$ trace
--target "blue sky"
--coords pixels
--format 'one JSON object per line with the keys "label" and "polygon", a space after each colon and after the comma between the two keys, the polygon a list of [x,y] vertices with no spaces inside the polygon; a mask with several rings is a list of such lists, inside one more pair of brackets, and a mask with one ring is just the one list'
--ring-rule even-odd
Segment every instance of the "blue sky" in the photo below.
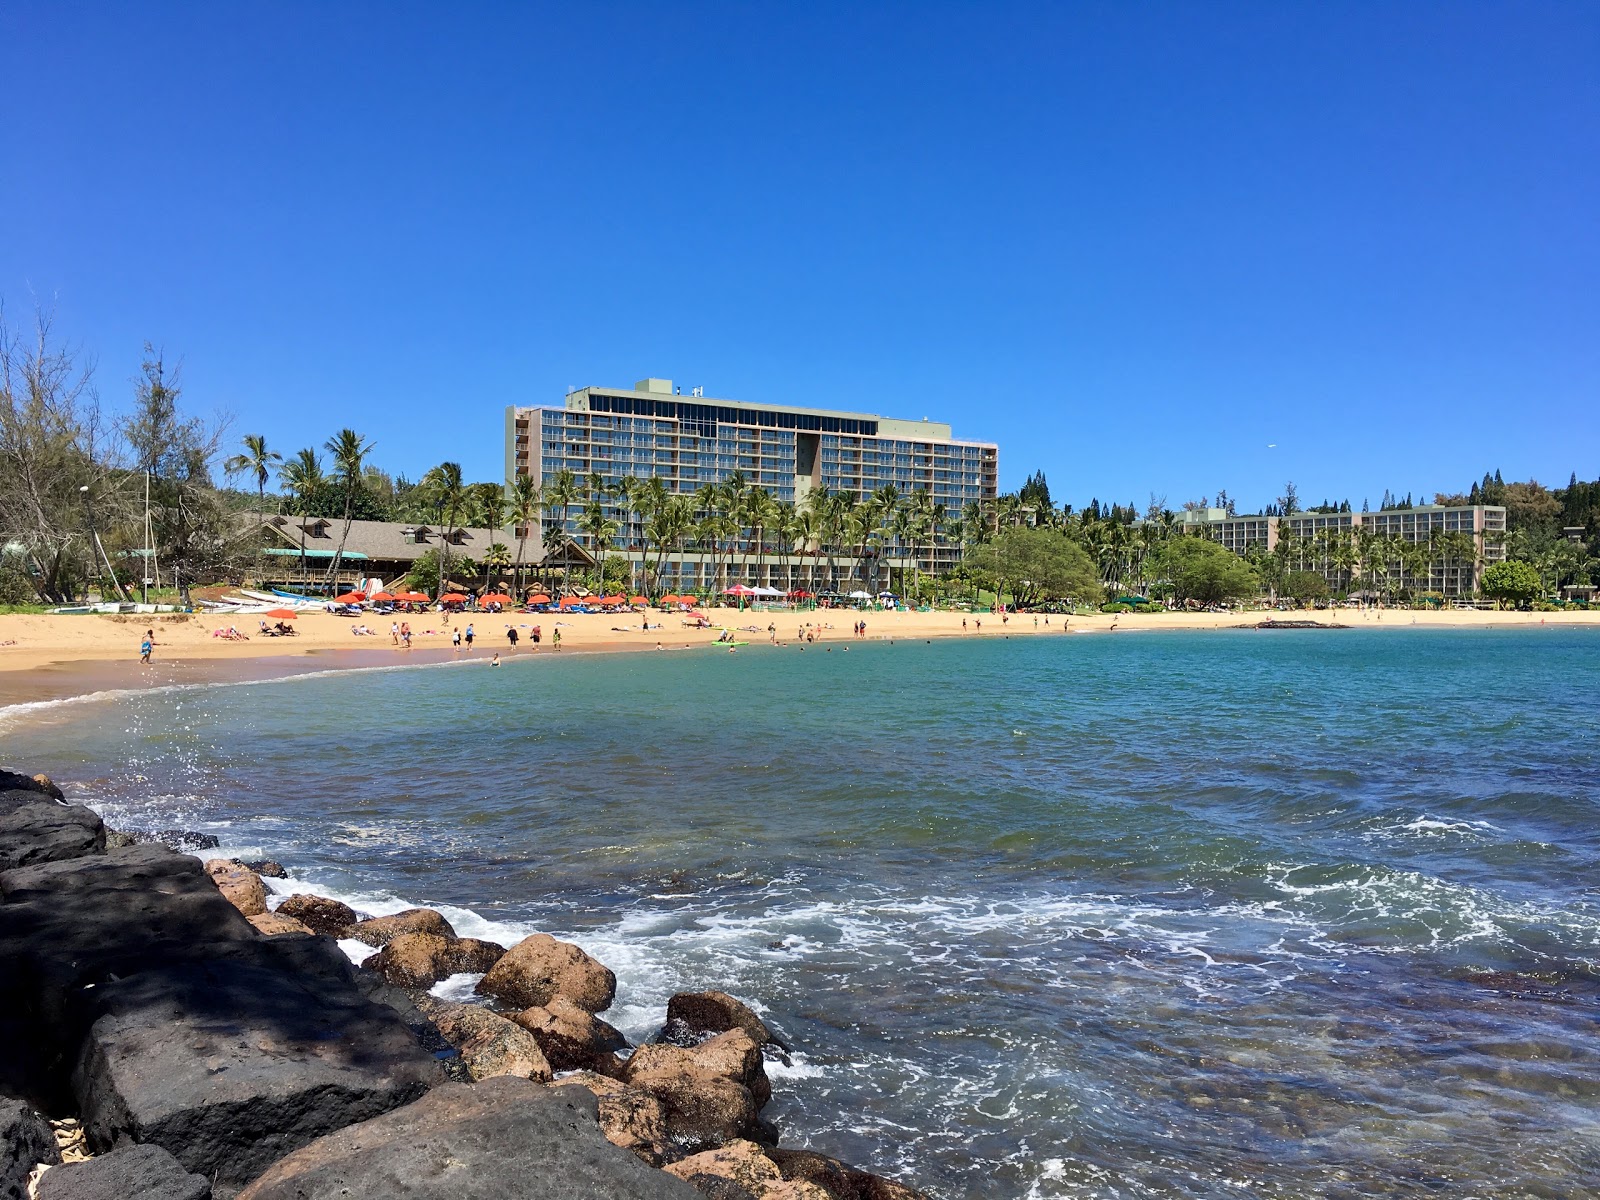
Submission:
{"label": "blue sky", "polygon": [[182,360],[186,399],[289,453],[349,424],[374,439],[381,464],[412,475],[452,457],[474,478],[498,476],[505,403],[559,403],[567,388],[661,375],[719,396],[949,419],[959,434],[1001,443],[1003,488],[1042,467],[1057,499],[1186,500],[1224,488],[1251,509],[1295,480],[1304,501],[1463,486],[1487,468],[1558,484],[1600,468],[1600,6],[1455,2],[794,5],[37,4],[0,11],[1,293],[14,324],[38,299],[55,306],[59,329],[98,356],[101,394],[122,401],[147,338]]}

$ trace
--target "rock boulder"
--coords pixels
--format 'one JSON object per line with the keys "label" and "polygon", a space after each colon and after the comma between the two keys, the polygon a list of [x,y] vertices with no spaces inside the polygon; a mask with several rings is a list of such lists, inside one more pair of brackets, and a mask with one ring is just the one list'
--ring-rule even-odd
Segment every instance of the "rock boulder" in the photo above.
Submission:
{"label": "rock boulder", "polygon": [[0,1095],[0,1200],[24,1200],[27,1194],[27,1179],[34,1167],[40,1163],[55,1164],[61,1162],[57,1144],[47,1121],[22,1101]]}
{"label": "rock boulder", "polygon": [[928,1200],[924,1193],[904,1185],[812,1151],[778,1148],[767,1150],[768,1156],[777,1164],[785,1180],[811,1183],[836,1200]]}
{"label": "rock boulder", "polygon": [[675,994],[668,1002],[666,1026],[657,1040],[680,1046],[694,1046],[713,1035],[741,1028],[760,1047],[772,1044],[785,1051],[789,1048],[776,1037],[758,1015],[747,1005],[726,993],[718,991]]}
{"label": "rock boulder", "polygon": [[274,911],[301,922],[315,933],[337,938],[347,937],[351,927],[357,923],[357,916],[353,909],[338,901],[315,895],[296,893],[287,897]]}
{"label": "rock boulder", "polygon": [[100,817],[86,806],[61,804],[40,791],[12,789],[0,793],[0,871],[103,853],[106,845],[106,832]]}
{"label": "rock boulder", "polygon": [[602,1012],[610,1006],[615,996],[616,980],[612,972],[575,945],[557,940],[545,934],[534,934],[508,950],[477,985],[477,991],[518,1009],[547,1005],[554,996],[563,995],[580,1007],[592,1013]]}
{"label": "rock boulder", "polygon": [[312,931],[301,922],[277,912],[265,912],[247,918],[252,926],[265,936],[273,936],[285,934],[311,935]]}
{"label": "rock boulder", "polygon": [[38,1200],[211,1200],[212,1188],[204,1176],[189,1173],[172,1155],[158,1146],[128,1144],[86,1161],[55,1167],[43,1175],[37,1189]]}
{"label": "rock boulder", "polygon": [[57,801],[65,801],[64,793],[48,776],[41,774],[30,775],[0,769],[0,792],[15,790],[33,792]]}
{"label": "rock boulder", "polygon": [[556,995],[544,1006],[531,1007],[512,1015],[511,1019],[528,1031],[537,1040],[554,1070],[586,1070],[616,1076],[621,1070],[615,1055],[629,1044],[619,1031],[564,996]]}
{"label": "rock boulder", "polygon": [[691,1049],[662,1044],[641,1046],[625,1064],[623,1079],[659,1098],[667,1109],[669,1133],[686,1147],[698,1149],[719,1146],[735,1139],[768,1135],[759,1120],[759,1110],[771,1097],[760,1049],[743,1030],[731,1030]]}
{"label": "rock boulder", "polygon": [[551,1088],[513,1077],[497,1077],[472,1086],[445,1084],[415,1103],[318,1140],[277,1163],[240,1193],[238,1200],[326,1200],[404,1196],[409,1200],[499,1200],[522,1196],[556,1200],[700,1200],[695,1190],[682,1182],[650,1168],[600,1135],[595,1102],[578,1087]]}
{"label": "rock boulder", "polygon": [[456,937],[454,929],[442,915],[432,909],[414,908],[390,915],[359,922],[344,935],[380,949],[394,938],[406,933],[424,933],[452,939]]}
{"label": "rock boulder", "polygon": [[378,972],[390,983],[398,987],[414,989],[430,987],[436,982],[458,973],[480,974],[490,969],[505,950],[496,944],[474,939],[447,938],[427,933],[406,933],[390,939],[377,953],[363,961],[363,968]]}
{"label": "rock boulder", "polygon": [[225,898],[237,908],[247,918],[267,913],[266,899],[267,893],[263,880],[254,872],[236,861],[225,859],[212,859],[205,862],[205,871],[213,880]]}
{"label": "rock boulder", "polygon": [[728,1195],[730,1184],[755,1200],[835,1200],[825,1189],[808,1182],[784,1180],[779,1169],[758,1144],[746,1140],[736,1140],[722,1147],[702,1152],[665,1166],[666,1172],[691,1183],[705,1195]]}
{"label": "rock boulder", "polygon": [[482,1006],[453,1003],[424,995],[417,998],[417,1006],[433,1023],[448,1043],[457,1049],[470,1078],[475,1081],[509,1074],[548,1083],[554,1074],[537,1041],[523,1028]]}
{"label": "rock boulder", "polygon": [[677,1153],[668,1133],[666,1111],[660,1100],[642,1089],[591,1071],[581,1071],[558,1080],[556,1087],[583,1087],[597,1099],[600,1130],[612,1144],[632,1152],[648,1165],[659,1166],[675,1157]]}

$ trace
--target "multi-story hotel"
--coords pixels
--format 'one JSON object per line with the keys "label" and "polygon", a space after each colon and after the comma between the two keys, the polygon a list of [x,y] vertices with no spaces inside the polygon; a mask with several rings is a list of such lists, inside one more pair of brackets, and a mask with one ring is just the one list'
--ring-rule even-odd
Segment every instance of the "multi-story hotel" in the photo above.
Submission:
{"label": "multi-story hotel", "polygon": [[[954,518],[971,502],[992,501],[998,493],[998,449],[995,444],[955,439],[949,424],[816,408],[753,404],[678,393],[669,380],[649,378],[628,389],[589,387],[569,393],[564,405],[506,408],[506,470],[508,480],[529,475],[545,487],[561,469],[583,478],[598,473],[609,486],[626,477],[659,478],[672,495],[689,495],[706,483],[721,483],[736,471],[781,501],[800,505],[814,489],[853,493],[862,498],[889,483],[905,494],[925,492]],[[796,554],[748,562],[743,583],[785,589],[818,584],[817,555]],[[687,589],[709,584],[710,555],[686,552],[666,568],[663,584]],[[899,549],[900,554],[917,553],[925,570],[952,561],[956,548],[940,545]],[[625,534],[616,550],[631,555],[643,553],[635,534]],[[565,531],[580,544],[588,544],[571,513]],[[610,505],[619,520],[628,515]]]}
{"label": "multi-story hotel", "polygon": [[1184,531],[1211,537],[1241,557],[1254,545],[1273,551],[1286,528],[1297,546],[1296,568],[1319,571],[1335,589],[1345,589],[1352,583],[1350,570],[1335,563],[1328,552],[1328,533],[1367,534],[1424,544],[1444,533],[1467,534],[1475,550],[1472,559],[1438,557],[1429,565],[1427,579],[1402,573],[1401,585],[1421,591],[1436,591],[1448,597],[1468,597],[1477,591],[1484,565],[1505,559],[1506,509],[1496,506],[1422,506],[1373,512],[1299,512],[1287,517],[1256,515],[1232,516],[1217,508],[1190,510],[1180,514]]}

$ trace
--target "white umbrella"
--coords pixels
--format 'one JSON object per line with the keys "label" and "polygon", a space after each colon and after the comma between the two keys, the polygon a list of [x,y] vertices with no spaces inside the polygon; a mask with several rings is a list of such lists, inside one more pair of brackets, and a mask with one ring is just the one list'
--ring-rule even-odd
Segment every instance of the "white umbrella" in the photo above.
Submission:
{"label": "white umbrella", "polygon": [[768,586],[754,588],[754,594],[763,597],[780,597],[782,594],[778,589]]}
{"label": "white umbrella", "polygon": [[872,599],[872,597],[867,591],[855,591],[849,594],[849,598],[856,599]]}

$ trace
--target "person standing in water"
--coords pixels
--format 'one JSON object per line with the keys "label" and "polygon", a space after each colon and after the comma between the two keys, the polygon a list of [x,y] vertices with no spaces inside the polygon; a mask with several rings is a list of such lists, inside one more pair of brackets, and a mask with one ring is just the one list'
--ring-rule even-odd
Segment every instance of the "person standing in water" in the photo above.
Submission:
{"label": "person standing in water", "polygon": [[472,623],[469,622],[466,627],[464,636],[468,651],[470,652],[472,647],[475,635]]}
{"label": "person standing in water", "polygon": [[552,640],[552,646],[554,651],[560,651],[561,647],[561,634],[559,628],[553,629]]}
{"label": "person standing in water", "polygon": [[148,665],[151,661],[151,657],[153,646],[152,633],[148,631],[141,642],[140,653],[140,663]]}
{"label": "person standing in water", "polygon": [[509,626],[507,632],[507,637],[511,650],[515,651],[518,641],[519,634],[516,626]]}

